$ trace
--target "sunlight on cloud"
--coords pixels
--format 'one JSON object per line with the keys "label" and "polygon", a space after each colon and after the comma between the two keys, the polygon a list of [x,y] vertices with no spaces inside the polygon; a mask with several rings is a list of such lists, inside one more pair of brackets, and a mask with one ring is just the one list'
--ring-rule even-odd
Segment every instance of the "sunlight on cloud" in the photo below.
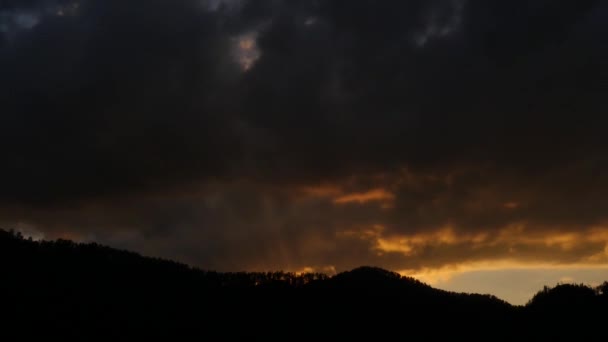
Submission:
{"label": "sunlight on cloud", "polygon": [[584,247],[599,244],[607,247],[597,253],[580,257],[581,261],[598,263],[608,261],[608,230],[601,228],[596,228],[581,232],[535,232],[528,229],[523,225],[514,225],[495,232],[483,232],[475,233],[459,232],[450,226],[433,231],[408,235],[388,234],[382,225],[376,225],[369,229],[346,231],[341,232],[342,236],[356,237],[370,242],[373,250],[383,253],[393,253],[398,252],[408,255],[417,254],[430,248],[439,249],[451,246],[459,246],[465,249],[473,250],[482,248],[493,249],[497,251],[508,249],[513,255],[520,248],[531,248],[556,250],[567,252],[584,249]]}
{"label": "sunlight on cloud", "polygon": [[543,285],[554,285],[560,282],[581,283],[596,285],[608,278],[608,228],[604,225],[577,231],[569,231],[534,229],[522,223],[510,225],[495,231],[473,232],[460,231],[453,227],[448,226],[432,231],[424,231],[410,234],[396,233],[384,225],[378,224],[365,228],[360,227],[341,231],[335,236],[339,239],[366,242],[370,251],[381,260],[392,260],[397,264],[407,265],[398,273],[416,278],[433,286],[452,291],[477,292],[493,294],[514,304],[525,304]]}
{"label": "sunlight on cloud", "polygon": [[332,276],[338,273],[335,267],[336,266],[329,265],[328,266],[316,267],[308,266],[294,272],[296,274],[301,275],[299,274],[312,273],[322,273],[327,275]]}
{"label": "sunlight on cloud", "polygon": [[370,202],[390,202],[395,199],[395,195],[391,193],[384,189],[378,188],[379,189],[374,189],[364,192],[345,194],[341,196],[334,198],[333,202],[336,204],[348,204],[353,203],[364,204]]}
{"label": "sunlight on cloud", "polygon": [[339,186],[333,185],[321,185],[317,186],[312,186],[301,188],[300,193],[309,197],[328,198],[336,205],[344,205],[355,204],[362,205],[370,203],[380,203],[383,209],[389,209],[393,208],[393,203],[396,197],[393,193],[383,188],[374,188],[366,191],[350,192]]}
{"label": "sunlight on cloud", "polygon": [[379,255],[386,253],[400,253],[406,256],[417,254],[422,250],[432,247],[440,248],[443,245],[449,245],[468,244],[473,245],[485,243],[488,238],[488,233],[464,234],[465,233],[458,234],[450,227],[434,231],[409,235],[387,235],[385,226],[379,225],[375,225],[369,229],[361,230],[341,231],[337,237],[344,237],[355,238],[369,241],[371,245],[371,249]]}
{"label": "sunlight on cloud", "polygon": [[258,47],[257,40],[258,32],[248,32],[250,33],[243,34],[233,39],[233,56],[243,72],[249,71],[255,64],[261,56],[261,52]]}

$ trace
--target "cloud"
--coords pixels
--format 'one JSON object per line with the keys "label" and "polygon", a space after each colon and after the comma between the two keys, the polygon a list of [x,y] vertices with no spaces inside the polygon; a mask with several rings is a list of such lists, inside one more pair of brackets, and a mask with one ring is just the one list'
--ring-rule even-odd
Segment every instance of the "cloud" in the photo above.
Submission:
{"label": "cloud", "polygon": [[338,197],[333,200],[335,204],[343,204],[356,203],[363,204],[371,202],[390,202],[394,199],[394,195],[387,191],[383,189],[373,189],[366,192],[358,193],[346,194],[342,196]]}
{"label": "cloud", "polygon": [[511,259],[521,262],[605,263],[606,192],[605,81],[608,77],[606,31],[607,6],[599,1],[492,1],[470,0],[397,1],[339,0],[307,2],[116,0],[50,1],[4,1],[0,6],[0,156],[0,224],[24,228],[36,235],[93,240],[222,270],[253,269],[344,269],[369,263],[397,270],[435,268],[461,263]]}

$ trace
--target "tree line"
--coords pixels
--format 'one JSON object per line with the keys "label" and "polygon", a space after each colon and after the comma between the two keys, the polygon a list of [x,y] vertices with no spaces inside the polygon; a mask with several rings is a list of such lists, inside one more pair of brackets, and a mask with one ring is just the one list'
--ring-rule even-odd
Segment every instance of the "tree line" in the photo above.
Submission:
{"label": "tree line", "polygon": [[119,250],[93,243],[77,243],[67,240],[35,241],[14,231],[0,230],[0,288],[3,317],[0,332],[15,333],[23,340],[33,338],[60,338],[64,340],[157,339],[184,340],[188,337],[228,340],[292,340],[356,339],[367,338],[374,340],[419,338],[430,340],[449,338],[466,338],[470,340],[586,339],[601,336],[608,307],[608,282],[592,287],[582,284],[561,284],[541,289],[525,306],[514,306],[491,295],[457,293],[436,289],[415,279],[374,267],[362,267],[330,277],[321,273],[265,272],[240,272],[226,273],[201,270],[175,261],[145,257],[133,252]]}

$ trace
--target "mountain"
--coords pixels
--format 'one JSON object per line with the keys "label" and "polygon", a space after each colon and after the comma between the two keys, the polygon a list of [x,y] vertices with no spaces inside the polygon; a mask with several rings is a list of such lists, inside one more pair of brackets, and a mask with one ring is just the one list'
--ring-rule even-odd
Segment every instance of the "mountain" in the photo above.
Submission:
{"label": "mountain", "polygon": [[470,340],[543,340],[568,338],[581,339],[601,336],[608,307],[608,282],[595,289],[582,285],[564,285],[543,289],[525,307],[515,307],[493,296],[456,293],[435,289],[417,280],[378,268],[362,267],[330,277],[320,274],[297,274],[282,272],[254,273],[223,273],[204,271],[171,261],[152,258],[95,244],[80,244],[65,240],[49,241],[31,241],[17,233],[0,230],[0,282],[3,334],[17,335],[18,340],[49,338],[80,341],[119,339],[145,340],[160,338],[174,340],[198,339],[229,340],[289,340],[362,339],[383,340],[391,338],[435,340],[449,338],[466,338]]}

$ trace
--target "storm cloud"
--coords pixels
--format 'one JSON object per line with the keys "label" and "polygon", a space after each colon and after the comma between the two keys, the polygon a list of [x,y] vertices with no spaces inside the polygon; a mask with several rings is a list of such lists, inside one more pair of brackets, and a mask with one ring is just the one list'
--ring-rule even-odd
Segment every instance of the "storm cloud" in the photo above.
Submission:
{"label": "storm cloud", "polygon": [[529,1],[445,0],[374,1],[368,0],[283,1],[225,0],[106,0],[0,1],[0,224],[40,236],[93,240],[219,270],[301,269],[340,270],[369,263],[397,270],[417,270],[490,260],[568,264],[600,264],[608,261],[608,156],[606,95],[608,87],[608,5],[594,0]]}

